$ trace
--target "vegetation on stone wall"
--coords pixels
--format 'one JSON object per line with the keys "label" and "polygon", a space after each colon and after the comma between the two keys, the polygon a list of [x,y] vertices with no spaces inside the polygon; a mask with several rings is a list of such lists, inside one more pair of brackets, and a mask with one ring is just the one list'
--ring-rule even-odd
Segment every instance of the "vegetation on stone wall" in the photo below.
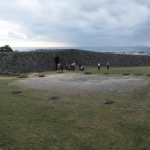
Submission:
{"label": "vegetation on stone wall", "polygon": [[8,45],[7,45],[0,47],[0,52],[13,52],[12,48]]}

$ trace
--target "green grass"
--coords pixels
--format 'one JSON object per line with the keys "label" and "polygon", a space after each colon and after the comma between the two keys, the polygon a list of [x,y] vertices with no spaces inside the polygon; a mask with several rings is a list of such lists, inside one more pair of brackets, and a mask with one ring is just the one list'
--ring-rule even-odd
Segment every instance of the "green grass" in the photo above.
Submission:
{"label": "green grass", "polygon": [[116,75],[120,74],[121,75],[127,73],[134,75],[136,74],[140,74],[145,75],[150,74],[150,68],[149,66],[133,67],[110,67],[110,68],[108,71],[106,67],[102,66],[99,72],[98,68],[97,70],[97,66],[85,66],[85,71],[90,71],[94,74],[102,74],[106,73],[113,74],[118,74]]}
{"label": "green grass", "polygon": [[[125,94],[113,92],[101,92],[101,91],[92,93],[88,92],[78,95],[72,95],[49,91],[50,90],[38,90],[22,88],[8,85],[14,80],[18,80],[18,78],[11,78],[9,79],[0,79],[0,148],[4,150],[6,149],[15,150],[148,150],[150,146],[150,107],[147,106],[150,104],[150,86],[141,91],[135,91],[130,94]],[[103,66],[99,72],[95,66],[86,66],[86,71],[90,71],[93,74],[102,74],[107,72],[111,75],[122,75],[124,73],[136,74],[141,73],[146,76],[150,71],[150,67],[111,67],[109,71]],[[115,103],[110,105],[106,105],[102,102],[107,99],[111,99],[115,101]],[[60,96],[60,100],[51,100],[51,97],[56,95]],[[21,94],[12,94],[10,93],[15,90],[21,90]],[[81,73],[80,71],[76,71],[73,73]],[[50,74],[47,72],[43,72],[43,74]],[[52,73],[56,72],[49,72]]]}
{"label": "green grass", "polygon": [[[141,75],[146,76],[148,74],[150,74],[150,66],[146,66],[132,67],[110,67],[110,68],[108,71],[106,67],[102,66],[100,70],[100,72],[97,68],[97,66],[88,66],[90,65],[85,66],[85,70],[83,71],[79,71],[78,66],[77,64],[76,67],[75,73],[79,73],[90,72],[93,74],[103,74],[107,73],[113,75],[122,75],[128,73],[131,75],[143,74]],[[43,74],[45,75],[49,74],[62,73],[62,72],[58,70],[59,71],[51,71],[39,72],[39,74]],[[30,74],[30,72],[22,72],[24,73],[20,73],[23,74]],[[64,72],[69,72],[65,70],[65,69],[64,67]],[[6,75],[1,75],[4,76]],[[9,74],[8,76],[10,76]]]}

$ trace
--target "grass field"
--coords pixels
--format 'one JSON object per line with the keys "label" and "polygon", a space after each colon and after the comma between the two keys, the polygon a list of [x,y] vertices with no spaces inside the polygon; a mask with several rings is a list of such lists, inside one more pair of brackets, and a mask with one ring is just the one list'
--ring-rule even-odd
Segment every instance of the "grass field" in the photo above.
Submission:
{"label": "grass field", "polygon": [[[150,148],[150,84],[147,88],[140,91],[133,91],[132,93],[128,94],[113,92],[106,93],[101,91],[97,92],[90,92],[80,95],[71,95],[58,92],[54,92],[47,90],[39,90],[15,87],[8,84],[14,80],[18,80],[18,78],[11,78],[11,76],[7,76],[7,78],[0,78],[0,149],[5,150],[149,150]],[[109,71],[103,66],[99,72],[95,66],[85,66],[85,71],[89,71],[93,74],[97,74],[104,75],[105,73],[109,73],[109,75],[115,75],[120,76],[125,73],[129,73],[131,75],[141,74],[147,78],[150,78],[146,75],[150,73],[150,67],[110,67]],[[104,100],[108,99],[116,101],[112,104],[108,105],[104,104]],[[51,97],[57,95],[61,98],[57,100],[52,100]],[[11,94],[15,90],[21,90],[22,92],[18,94]],[[54,74],[57,72],[43,72],[40,74]],[[78,73],[81,71],[76,71],[73,73]]]}
{"label": "grass field", "polygon": [[120,75],[128,73],[129,74],[133,75],[140,74],[145,75],[150,74],[150,67],[148,66],[144,67],[140,66],[142,67],[110,67],[109,71],[108,69],[107,71],[106,67],[101,67],[100,71],[98,71],[97,67],[93,66],[85,66],[85,71],[89,71],[95,74],[105,74],[103,73],[115,74]]}

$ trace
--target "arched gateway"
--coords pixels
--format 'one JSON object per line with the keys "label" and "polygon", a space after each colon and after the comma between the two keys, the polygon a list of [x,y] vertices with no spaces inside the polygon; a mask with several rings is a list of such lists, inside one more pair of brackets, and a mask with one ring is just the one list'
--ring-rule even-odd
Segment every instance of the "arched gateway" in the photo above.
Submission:
{"label": "arched gateway", "polygon": [[60,57],[56,57],[55,60],[56,69],[57,71],[57,67],[60,62]]}

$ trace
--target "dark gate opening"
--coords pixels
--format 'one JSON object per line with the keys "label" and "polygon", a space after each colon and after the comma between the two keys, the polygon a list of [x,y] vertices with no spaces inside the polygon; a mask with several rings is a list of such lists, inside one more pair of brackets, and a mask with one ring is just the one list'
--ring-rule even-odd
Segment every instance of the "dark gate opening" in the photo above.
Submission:
{"label": "dark gate opening", "polygon": [[59,68],[57,68],[59,63],[60,63],[60,58],[58,57],[55,58],[56,70]]}

